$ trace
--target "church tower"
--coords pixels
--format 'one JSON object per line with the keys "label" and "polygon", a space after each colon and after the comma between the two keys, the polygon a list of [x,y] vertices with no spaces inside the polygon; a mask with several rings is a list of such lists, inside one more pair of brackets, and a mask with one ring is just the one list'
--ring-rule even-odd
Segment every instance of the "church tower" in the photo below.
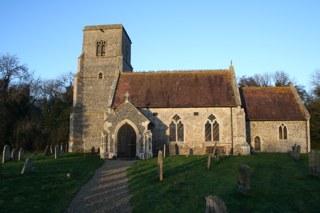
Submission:
{"label": "church tower", "polygon": [[111,106],[118,79],[121,72],[132,72],[131,59],[131,40],[122,25],[98,25],[96,26],[86,26],[83,31],[83,42],[82,53],[78,60],[78,70],[74,80],[73,108],[73,112],[70,117],[70,128],[69,151],[74,152],[88,152],[93,147],[97,148],[100,147],[104,115],[104,111]]}

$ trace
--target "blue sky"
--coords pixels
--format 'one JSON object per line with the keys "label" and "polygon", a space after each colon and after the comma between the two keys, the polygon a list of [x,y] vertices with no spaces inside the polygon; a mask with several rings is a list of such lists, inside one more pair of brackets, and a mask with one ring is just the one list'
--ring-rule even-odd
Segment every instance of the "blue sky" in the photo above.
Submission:
{"label": "blue sky", "polygon": [[61,74],[70,71],[76,72],[77,66],[77,58],[81,54],[82,42],[82,28],[87,25],[108,24],[123,24],[132,40],[132,64],[135,71],[162,70],[215,69],[227,69],[232,59],[237,76],[256,74],[281,70],[286,72],[300,84],[304,85],[308,88],[310,76],[313,71],[320,68],[320,1],[281,0],[251,1],[247,0],[239,1],[190,1],[186,0],[156,1],[139,0],[133,1],[115,1],[103,0],[99,1],[33,0],[24,1],[12,0],[1,0],[0,5],[1,11],[0,16],[1,24],[0,43],[0,54],[15,54],[38,76],[45,78],[55,78]]}

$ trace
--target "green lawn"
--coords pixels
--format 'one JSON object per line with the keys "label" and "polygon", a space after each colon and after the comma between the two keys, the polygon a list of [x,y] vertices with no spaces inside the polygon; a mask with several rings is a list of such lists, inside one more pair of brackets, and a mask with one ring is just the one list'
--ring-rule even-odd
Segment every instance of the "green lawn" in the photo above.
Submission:
{"label": "green lawn", "polygon": [[[159,182],[157,167],[157,159],[136,162],[130,166],[128,171],[129,181],[129,189],[132,195],[131,203],[135,213],[136,212],[205,212],[205,196],[210,194],[219,196],[225,203],[230,213],[239,212],[243,213],[248,212],[320,212],[320,179],[308,175],[308,160],[307,155],[303,155],[299,161],[295,161],[286,154],[275,154],[259,153],[254,155],[245,157],[235,156],[224,157],[219,163],[212,161],[211,169],[207,171],[207,157],[203,156],[192,156],[188,157],[180,156],[166,158],[164,162],[164,178],[163,182]],[[246,197],[238,193],[235,189],[237,178],[239,165],[246,163],[251,169],[251,195]]]}
{"label": "green lawn", "polygon": [[[86,183],[93,175],[96,169],[102,165],[103,161],[98,158],[100,156],[88,154],[78,154],[66,153],[58,159],[54,161],[53,156],[42,156],[38,155],[34,156],[33,165],[34,167],[31,173],[22,176],[20,173],[23,167],[24,162],[8,162],[2,165],[2,171],[0,174],[0,212],[64,212],[73,197],[84,183]],[[71,177],[67,177],[67,173],[71,173]]]}

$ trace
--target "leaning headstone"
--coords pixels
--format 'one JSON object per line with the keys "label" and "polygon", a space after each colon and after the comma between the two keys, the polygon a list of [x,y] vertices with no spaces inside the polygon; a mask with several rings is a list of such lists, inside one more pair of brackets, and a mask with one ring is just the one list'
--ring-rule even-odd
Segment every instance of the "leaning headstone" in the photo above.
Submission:
{"label": "leaning headstone", "polygon": [[5,145],[3,150],[2,163],[6,163],[5,162],[10,160],[10,146],[9,145]]}
{"label": "leaning headstone", "polygon": [[25,149],[21,148],[20,147],[18,157],[18,161],[23,161],[24,157],[24,150]]}
{"label": "leaning headstone", "polygon": [[237,184],[237,188],[239,192],[245,195],[248,195],[250,191],[250,167],[247,165],[244,164],[239,167],[238,181]]}
{"label": "leaning headstone", "polygon": [[56,145],[55,150],[55,159],[57,159],[59,155],[59,145]]}
{"label": "leaning headstone", "polygon": [[50,145],[50,153],[53,154],[54,154],[54,149],[53,145]]}
{"label": "leaning headstone", "polygon": [[163,155],[161,150],[159,150],[158,155],[158,162],[159,176],[159,180],[162,181],[163,179]]}
{"label": "leaning headstone", "polygon": [[219,197],[210,195],[206,197],[205,196],[206,202],[206,213],[226,213],[228,212],[225,204]]}
{"label": "leaning headstone", "polygon": [[31,171],[32,167],[32,158],[27,158],[25,162],[24,166],[21,172],[21,174],[25,174]]}
{"label": "leaning headstone", "polygon": [[11,153],[11,157],[12,161],[17,161],[18,159],[18,154],[16,149],[13,149]]}
{"label": "leaning headstone", "polygon": [[44,153],[44,156],[48,156],[50,154],[50,150],[49,145],[46,145]]}

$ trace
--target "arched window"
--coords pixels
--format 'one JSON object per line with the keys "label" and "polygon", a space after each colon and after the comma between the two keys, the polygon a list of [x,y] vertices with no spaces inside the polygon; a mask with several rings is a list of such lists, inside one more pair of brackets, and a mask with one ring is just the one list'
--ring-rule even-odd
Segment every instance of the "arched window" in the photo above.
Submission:
{"label": "arched window", "polygon": [[217,121],[215,116],[212,113],[208,118],[206,123],[205,126],[205,141],[209,141],[207,142],[214,141],[219,141],[219,125]]}
{"label": "arched window", "polygon": [[105,45],[104,42],[101,46],[101,56],[105,56]]}
{"label": "arched window", "polygon": [[261,144],[260,137],[258,136],[256,136],[254,140],[255,146],[255,150],[257,151],[261,151]]}
{"label": "arched window", "polygon": [[287,127],[283,124],[282,123],[279,127],[279,139],[283,139],[286,140],[287,138]]}
{"label": "arched window", "polygon": [[103,73],[101,71],[98,75],[99,80],[100,79],[103,79]]}
{"label": "arched window", "polygon": [[175,142],[179,141],[182,142],[184,141],[184,126],[182,122],[180,117],[176,114],[177,115],[173,116],[172,120],[169,126],[170,136],[170,141]]}
{"label": "arched window", "polygon": [[102,41],[98,41],[96,45],[96,56],[105,56],[105,41],[101,40]]}
{"label": "arched window", "polygon": [[99,56],[101,50],[100,49],[101,47],[99,43],[97,43],[96,52],[96,56]]}

